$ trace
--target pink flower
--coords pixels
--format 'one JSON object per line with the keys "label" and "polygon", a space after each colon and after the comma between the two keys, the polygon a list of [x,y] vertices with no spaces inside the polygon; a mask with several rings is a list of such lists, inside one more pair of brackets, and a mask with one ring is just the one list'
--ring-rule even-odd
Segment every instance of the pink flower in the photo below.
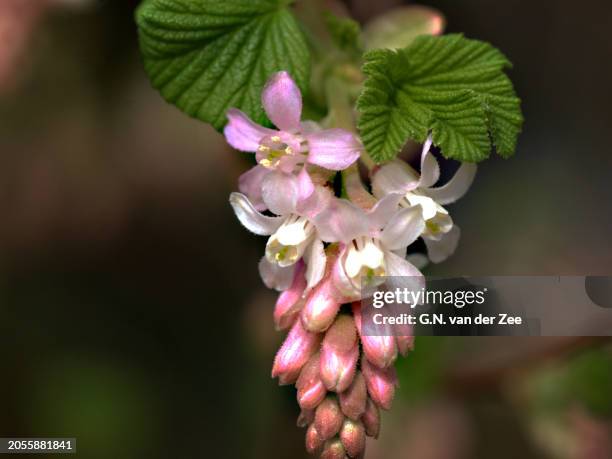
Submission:
{"label": "pink flower", "polygon": [[262,103],[267,115],[278,129],[266,128],[255,123],[239,110],[229,109],[227,115],[229,121],[224,131],[227,142],[236,149],[247,152],[255,152],[258,165],[240,177],[240,191],[246,194],[252,201],[256,209],[261,210],[265,209],[261,191],[265,186],[270,171],[277,170],[287,173],[292,173],[308,164],[315,165],[332,170],[343,170],[355,162],[358,158],[363,148],[358,138],[350,132],[342,129],[319,130],[313,122],[300,122],[302,110],[302,97],[299,89],[287,72],[282,71],[275,74],[270,78],[262,93]]}
{"label": "pink flower", "polygon": [[425,286],[421,272],[397,253],[403,253],[407,247],[417,239],[424,229],[424,224],[419,206],[398,210],[398,203],[403,196],[391,193],[381,200],[370,211],[365,211],[347,200],[335,199],[321,212],[315,217],[314,221],[320,236],[325,242],[339,242],[343,244],[343,248],[334,266],[332,275],[336,289],[346,298],[356,300],[362,298],[361,285],[362,279],[371,284],[384,282],[384,276],[402,276],[414,278],[416,290]]}
{"label": "pink flower", "polygon": [[246,196],[240,193],[231,193],[230,202],[238,218],[246,228],[256,234],[270,236],[266,248],[266,252],[259,265],[260,273],[265,284],[280,291],[287,289],[292,283],[295,264],[303,258],[306,264],[306,288],[304,294],[320,281],[325,271],[326,259],[323,243],[319,237],[312,219],[326,207],[331,199],[331,193],[327,188],[314,185],[304,168],[297,176],[279,171],[271,171],[263,188],[262,198],[265,204],[276,216],[268,216],[260,213]]}
{"label": "pink flower", "polygon": [[421,158],[421,173],[419,174],[407,164],[399,160],[395,160],[385,165],[376,172],[372,180],[373,193],[380,198],[390,193],[400,193],[404,195],[399,205],[403,207],[410,207],[420,205],[425,226],[421,235],[427,247],[429,257],[435,264],[443,261],[453,254],[457,247],[460,235],[460,230],[453,222],[447,211],[442,205],[453,203],[462,197],[467,191],[473,182],[477,168],[476,164],[463,163],[453,178],[442,187],[432,188],[438,182],[440,175],[440,169],[437,161],[431,153],[432,140],[430,136],[423,146]]}

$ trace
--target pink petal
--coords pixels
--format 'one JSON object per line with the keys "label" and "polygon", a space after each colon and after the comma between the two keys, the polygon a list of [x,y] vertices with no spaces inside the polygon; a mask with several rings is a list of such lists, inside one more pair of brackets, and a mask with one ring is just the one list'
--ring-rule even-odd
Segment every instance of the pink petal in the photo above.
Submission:
{"label": "pink petal", "polygon": [[250,231],[258,235],[272,235],[280,226],[284,220],[282,217],[272,217],[266,216],[257,211],[247,197],[240,193],[235,192],[230,194],[230,203],[237,217],[243,225]]}
{"label": "pink petal", "polygon": [[416,240],[421,235],[425,228],[425,222],[422,217],[422,213],[420,205],[409,208],[405,208],[396,213],[391,220],[385,227],[381,235],[381,239],[387,249],[393,251],[406,248]]}
{"label": "pink petal", "polygon": [[266,206],[262,198],[262,183],[264,178],[270,171],[262,166],[255,166],[240,176],[238,182],[238,187],[241,193],[245,194],[252,203],[254,208],[260,211],[266,210]]}
{"label": "pink petal", "polygon": [[313,194],[315,187],[309,174],[305,167],[300,171],[297,177],[298,193],[298,202],[303,202],[309,198]]}
{"label": "pink petal", "polygon": [[398,208],[399,203],[404,195],[392,193],[387,195],[379,201],[376,204],[368,213],[369,232],[374,235],[379,231],[386,226],[396,213]]}
{"label": "pink petal", "polygon": [[331,276],[334,287],[343,298],[344,302],[355,301],[361,298],[361,290],[359,286],[355,284],[351,278],[347,274],[344,268],[344,264],[347,253],[347,248],[342,243],[340,254],[337,260],[333,264]]}
{"label": "pink petal", "polygon": [[359,157],[363,149],[363,147],[358,138],[351,132],[341,129],[331,129],[313,133],[306,135],[309,151],[308,158],[308,162],[332,170],[341,170],[345,169],[355,162]]}
{"label": "pink petal", "polygon": [[415,293],[425,288],[426,285],[425,278],[420,271],[405,259],[391,252],[385,252],[385,261],[387,269],[387,286],[392,290],[396,288],[405,288],[415,292]]}
{"label": "pink petal", "polygon": [[262,187],[262,195],[263,201],[269,210],[275,214],[284,216],[292,213],[295,211],[298,199],[298,187],[297,178],[293,175],[278,171],[273,171],[264,177]]}
{"label": "pink petal", "polygon": [[316,186],[313,193],[306,199],[298,203],[297,207],[297,211],[300,215],[308,218],[312,220],[319,214],[329,206],[332,201],[333,197],[331,190],[329,188],[321,186]]}
{"label": "pink petal", "polygon": [[438,241],[427,238],[423,238],[427,249],[429,259],[434,263],[441,263],[451,256],[455,251],[458,245],[460,237],[460,229],[456,225]]}
{"label": "pink petal", "polygon": [[324,211],[315,217],[314,221],[319,233],[321,239],[327,242],[343,242],[347,243],[359,236],[364,235],[368,233],[368,217],[364,211],[352,203],[344,199],[333,199]]}
{"label": "pink petal", "polygon": [[395,160],[383,166],[379,170],[374,173],[372,180],[372,188],[375,196],[382,197],[389,193],[399,193],[404,194],[417,188],[419,184],[419,176],[413,168],[404,162],[399,160]]}
{"label": "pink petal", "polygon": [[306,283],[305,291],[307,292],[319,283],[324,276],[327,262],[327,258],[325,253],[323,244],[320,239],[315,239],[307,250],[304,255],[304,260],[307,266],[306,275]]}
{"label": "pink petal", "polygon": [[419,183],[419,188],[428,188],[434,185],[439,180],[440,172],[439,166],[437,160],[430,151],[432,144],[432,138],[430,134],[423,146],[421,161],[421,177]]}
{"label": "pink petal", "polygon": [[263,127],[250,120],[246,114],[236,109],[229,109],[227,113],[228,123],[224,129],[224,134],[228,143],[234,148],[241,151],[250,152],[256,152],[260,144],[260,142],[264,137],[276,134],[277,131]]}
{"label": "pink petal", "polygon": [[456,201],[465,195],[472,183],[476,175],[477,167],[475,164],[467,163],[463,163],[450,181],[441,187],[435,188],[431,188],[426,191],[427,195],[441,205],[450,204]]}
{"label": "pink petal", "polygon": [[295,265],[293,265],[286,267],[281,267],[276,264],[271,263],[264,257],[262,257],[258,266],[260,275],[265,285],[269,288],[279,291],[283,291],[289,288],[292,282]]}
{"label": "pink petal", "polygon": [[302,98],[301,93],[298,87],[286,71],[282,71],[273,75],[268,81],[262,93],[262,103],[269,118],[279,129],[286,131],[299,130],[302,107]]}

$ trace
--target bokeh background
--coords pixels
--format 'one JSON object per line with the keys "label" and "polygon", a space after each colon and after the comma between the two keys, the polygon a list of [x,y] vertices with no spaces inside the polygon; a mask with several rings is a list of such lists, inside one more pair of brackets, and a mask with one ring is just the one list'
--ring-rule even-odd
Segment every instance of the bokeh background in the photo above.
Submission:
{"label": "bokeh background", "polygon": [[[133,15],[137,0],[92,1],[82,7],[44,0],[0,0],[0,398],[0,436],[77,436],[79,458],[302,458],[304,432],[294,426],[298,411],[293,388],[278,388],[269,374],[274,353],[283,337],[273,331],[271,315],[276,295],[260,286],[256,266],[265,241],[246,233],[234,219],[226,198],[248,165],[246,157],[229,149],[219,134],[168,105],[151,89],[141,66]],[[516,65],[510,74],[522,99],[526,122],[516,157],[508,161],[495,158],[483,164],[471,192],[451,210],[464,231],[460,247],[453,259],[428,271],[428,275],[610,275],[612,270],[612,154],[610,143],[612,116],[612,5],[603,1],[537,0],[429,0],[422,3],[444,11],[450,31],[489,41],[504,51]],[[415,353],[397,365],[402,385],[392,411],[384,415],[381,439],[368,444],[370,458],[453,459],[494,458],[612,459],[612,360],[609,341],[587,339],[419,338]],[[354,16],[363,22],[402,1],[345,1]]]}

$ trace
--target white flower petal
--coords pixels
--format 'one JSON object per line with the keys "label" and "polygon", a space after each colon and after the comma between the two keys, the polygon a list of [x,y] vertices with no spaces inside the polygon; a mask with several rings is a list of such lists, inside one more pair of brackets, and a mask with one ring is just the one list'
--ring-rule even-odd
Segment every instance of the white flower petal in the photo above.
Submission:
{"label": "white flower petal", "polygon": [[438,241],[428,238],[423,238],[427,248],[429,259],[434,263],[439,263],[445,260],[453,254],[457,248],[460,237],[460,229],[455,224],[452,229],[447,233]]}
{"label": "white flower petal", "polygon": [[438,162],[431,152],[432,140],[431,136],[429,136],[423,147],[421,159],[421,175],[419,183],[419,188],[428,188],[434,185],[439,180],[440,172]]}
{"label": "white flower petal", "polygon": [[266,216],[257,211],[245,195],[235,192],[230,194],[230,203],[237,217],[243,225],[250,231],[258,235],[266,236],[274,233],[284,221],[284,217],[272,217]]}
{"label": "white flower petal", "polygon": [[452,203],[463,197],[473,183],[477,170],[477,165],[470,163],[463,163],[454,176],[448,183],[441,187],[427,189],[426,193],[436,201],[443,205]]}
{"label": "white flower petal", "polygon": [[410,193],[405,196],[412,207],[420,206],[422,210],[422,216],[424,220],[429,220],[435,217],[438,212],[442,209],[442,213],[447,213],[445,209],[441,208],[434,200],[427,196],[424,196],[412,193]]}
{"label": "white flower petal", "polygon": [[315,238],[310,247],[306,251],[304,255],[304,260],[307,266],[305,277],[306,277],[307,283],[306,291],[308,291],[318,284],[323,277],[325,272],[327,260],[326,254],[325,254],[323,242],[319,239]]}
{"label": "white flower petal", "polygon": [[317,229],[322,240],[328,242],[343,242],[347,243],[359,236],[367,234],[368,230],[368,217],[364,211],[352,203],[344,199],[340,199],[334,198],[325,209],[314,218],[314,222]]}
{"label": "white flower petal", "polygon": [[[386,282],[391,289],[398,287],[411,289],[415,292],[426,287],[425,278],[418,269],[406,260],[391,252],[387,251],[385,254],[385,258],[388,278]],[[403,279],[392,279],[395,277]]]}
{"label": "white flower petal", "polygon": [[287,267],[281,267],[276,264],[271,263],[263,256],[259,264],[259,269],[260,275],[265,285],[269,288],[279,291],[283,291],[289,288],[292,282],[295,268],[295,264]]}
{"label": "white flower petal", "polygon": [[417,206],[403,209],[396,213],[389,223],[387,224],[382,233],[381,239],[386,248],[393,251],[405,248],[414,242],[423,232],[425,228],[425,223],[422,217],[421,208]]}
{"label": "white flower petal", "polygon": [[380,168],[374,175],[372,179],[372,189],[376,197],[381,198],[390,193],[399,193],[403,194],[416,188],[419,183],[419,176],[415,170],[403,161],[395,160]]}
{"label": "white flower petal", "polygon": [[399,203],[404,196],[401,194],[392,193],[387,195],[380,200],[376,204],[367,214],[370,233],[376,233],[386,226],[397,211]]}

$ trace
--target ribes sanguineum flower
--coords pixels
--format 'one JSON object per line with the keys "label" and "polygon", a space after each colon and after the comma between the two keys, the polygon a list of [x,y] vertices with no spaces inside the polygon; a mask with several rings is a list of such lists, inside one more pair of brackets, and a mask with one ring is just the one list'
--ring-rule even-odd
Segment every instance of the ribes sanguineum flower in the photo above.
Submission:
{"label": "ribes sanguineum flower", "polygon": [[266,209],[262,193],[263,189],[270,186],[266,185],[270,171],[277,170],[287,173],[297,172],[309,164],[336,171],[345,169],[357,160],[363,148],[358,138],[350,132],[342,129],[334,129],[320,130],[313,122],[301,122],[302,106],[302,98],[300,90],[288,73],[283,71],[275,74],[270,78],[262,93],[262,103],[268,117],[278,129],[266,128],[255,123],[239,110],[231,109],[227,112],[228,122],[223,132],[229,144],[236,149],[247,152],[255,152],[258,165],[242,176],[239,185],[240,191],[248,196],[256,209],[261,210]]}
{"label": "ribes sanguineum flower", "polygon": [[318,235],[312,219],[326,207],[331,200],[331,193],[327,188],[314,185],[306,171],[302,170],[297,176],[280,171],[274,171],[270,173],[263,189],[263,200],[266,207],[277,216],[268,216],[260,213],[246,196],[240,193],[231,193],[230,202],[237,216],[243,225],[255,234],[269,236],[265,254],[260,263],[260,273],[266,286],[280,290],[286,290],[292,281],[296,263],[303,258],[306,264],[306,291],[319,282],[325,270],[326,259],[323,243]]}
{"label": "ribes sanguineum flower", "polygon": [[430,136],[423,146],[421,158],[421,170],[419,175],[411,166],[400,160],[395,160],[385,165],[375,173],[372,182],[372,188],[375,195],[381,198],[389,193],[401,193],[405,196],[400,202],[400,206],[407,207],[420,206],[425,225],[421,235],[427,247],[429,257],[432,262],[437,263],[442,262],[455,252],[460,235],[460,230],[453,222],[444,205],[453,203],[464,195],[472,183],[476,173],[476,164],[463,163],[450,182],[441,187],[433,188],[440,178],[440,169],[437,161],[431,152],[432,140]]}
{"label": "ribes sanguineum flower", "polygon": [[338,242],[343,245],[332,273],[335,287],[347,298],[361,299],[362,278],[368,283],[381,282],[385,276],[404,276],[422,280],[421,272],[403,258],[406,248],[416,240],[423,231],[425,225],[421,216],[421,208],[417,206],[408,208],[398,209],[398,202],[404,197],[399,194],[389,194],[378,202],[373,208],[367,211],[344,199],[334,199],[314,220],[321,238],[328,242]]}

